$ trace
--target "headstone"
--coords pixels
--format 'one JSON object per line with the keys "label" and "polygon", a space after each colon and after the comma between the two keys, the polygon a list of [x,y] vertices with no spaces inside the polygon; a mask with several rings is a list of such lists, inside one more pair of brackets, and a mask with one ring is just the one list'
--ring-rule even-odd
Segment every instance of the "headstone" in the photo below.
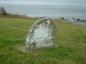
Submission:
{"label": "headstone", "polygon": [[47,47],[51,47],[55,44],[53,42],[54,38],[53,31],[54,33],[54,28],[53,21],[51,19],[47,19],[46,18],[36,21],[30,29],[30,33],[28,33],[26,40],[26,48],[29,49],[42,48]]}

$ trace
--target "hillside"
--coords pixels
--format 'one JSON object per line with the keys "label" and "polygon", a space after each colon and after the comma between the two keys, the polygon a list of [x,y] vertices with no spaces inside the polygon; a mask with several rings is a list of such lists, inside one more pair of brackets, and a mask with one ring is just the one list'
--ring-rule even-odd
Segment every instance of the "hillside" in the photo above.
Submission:
{"label": "hillside", "polygon": [[66,23],[60,20],[56,20],[54,21],[56,28],[56,33],[55,31],[56,38],[55,45],[58,45],[58,47],[48,48],[40,50],[34,50],[30,51],[27,53],[20,52],[17,48],[19,45],[24,45],[25,43],[26,36],[29,28],[35,20],[36,19],[28,19],[16,18],[4,17],[0,17],[0,64],[86,64],[86,28],[85,24],[84,26],[76,24]]}

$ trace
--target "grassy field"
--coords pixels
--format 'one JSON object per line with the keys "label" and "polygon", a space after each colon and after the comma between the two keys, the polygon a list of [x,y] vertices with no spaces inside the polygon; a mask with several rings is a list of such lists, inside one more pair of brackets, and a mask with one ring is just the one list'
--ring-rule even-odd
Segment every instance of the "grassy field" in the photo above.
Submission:
{"label": "grassy field", "polygon": [[11,18],[1,17],[0,20],[0,64],[86,64],[86,26],[79,25],[75,24],[65,23],[59,20],[57,20],[55,21],[56,29],[56,33],[55,31],[56,38],[55,45],[58,45],[58,47],[49,48],[40,50],[33,50],[27,53],[20,52],[17,48],[19,45],[23,45],[25,44],[25,40],[29,27],[31,26],[35,19],[27,19],[15,18]]}

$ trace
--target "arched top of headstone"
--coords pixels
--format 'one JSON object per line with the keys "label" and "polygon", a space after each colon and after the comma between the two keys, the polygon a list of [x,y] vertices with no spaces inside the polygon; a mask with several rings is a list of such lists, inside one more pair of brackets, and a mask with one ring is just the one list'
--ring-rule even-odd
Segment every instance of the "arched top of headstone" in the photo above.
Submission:
{"label": "arched top of headstone", "polygon": [[41,19],[40,19],[34,22],[32,26],[30,28],[30,32],[32,32],[32,30],[33,30],[39,25],[43,23],[51,25],[53,25],[53,20],[50,18],[43,18]]}
{"label": "arched top of headstone", "polygon": [[50,23],[54,23],[52,21],[52,19],[48,18],[43,18],[41,19],[40,19],[36,21],[35,22],[32,27],[34,27],[36,25],[43,23],[49,23],[45,21],[50,21]]}

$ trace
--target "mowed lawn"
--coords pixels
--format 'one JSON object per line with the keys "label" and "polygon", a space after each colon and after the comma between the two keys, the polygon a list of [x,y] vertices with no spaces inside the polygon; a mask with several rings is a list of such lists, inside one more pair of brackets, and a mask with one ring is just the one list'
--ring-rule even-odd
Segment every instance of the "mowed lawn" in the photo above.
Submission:
{"label": "mowed lawn", "polygon": [[17,49],[18,47],[18,46],[22,45],[22,47],[25,43],[25,40],[30,27],[35,20],[36,19],[29,19],[13,18],[1,17],[0,20],[0,64],[86,64],[86,25],[82,26],[84,25],[73,24],[69,23],[65,23],[60,20],[58,20],[54,21],[56,27],[55,30],[55,37],[56,35],[55,45],[57,45],[57,47],[36,50],[30,50],[29,52],[25,53],[22,52]]}

